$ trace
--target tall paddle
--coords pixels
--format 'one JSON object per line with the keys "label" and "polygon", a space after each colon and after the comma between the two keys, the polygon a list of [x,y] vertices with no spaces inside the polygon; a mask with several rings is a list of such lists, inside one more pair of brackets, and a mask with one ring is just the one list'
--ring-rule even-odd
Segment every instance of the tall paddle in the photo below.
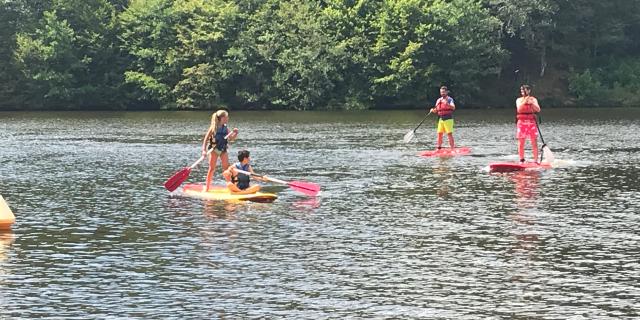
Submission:
{"label": "tall paddle", "polygon": [[286,181],[262,175],[257,174],[242,170],[236,168],[235,170],[240,173],[247,175],[255,176],[263,179],[269,181],[285,185],[287,185],[292,189],[310,196],[316,196],[320,191],[320,185],[313,183],[309,182],[297,181]]}
{"label": "tall paddle", "polygon": [[536,125],[537,129],[543,144],[541,147],[542,152],[540,156],[540,161],[541,163],[543,159],[546,159],[549,163],[553,162],[555,158],[551,150],[547,145],[544,140],[541,132],[539,123],[542,122],[538,120],[539,115],[535,117]]}
{"label": "tall paddle", "polygon": [[[198,160],[188,167],[184,167],[178,171],[173,175],[164,183],[164,187],[170,192],[172,192],[178,188],[189,176],[192,169],[194,168],[208,156],[214,149],[213,147],[208,150],[206,154],[201,156]],[[225,140],[231,136],[232,132],[225,136]]]}
{"label": "tall paddle", "polygon": [[423,123],[431,113],[431,110],[423,119],[418,125],[417,127],[412,130],[411,130],[405,134],[403,139],[404,143],[408,143],[409,142],[415,137],[415,133],[417,130]]}

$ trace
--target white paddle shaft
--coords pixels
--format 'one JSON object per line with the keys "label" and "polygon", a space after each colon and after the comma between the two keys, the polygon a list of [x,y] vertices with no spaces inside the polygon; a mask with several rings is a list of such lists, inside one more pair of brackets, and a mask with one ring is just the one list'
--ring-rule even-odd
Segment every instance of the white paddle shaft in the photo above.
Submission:
{"label": "white paddle shaft", "polygon": [[207,151],[206,155],[205,155],[201,156],[197,161],[190,166],[191,169],[195,168],[195,167],[207,157],[205,156],[208,155],[212,152],[214,148],[212,148]]}
{"label": "white paddle shaft", "polygon": [[238,172],[247,175],[251,175],[264,178],[270,181],[282,184],[288,184],[288,182],[278,179],[265,176],[253,173],[239,169],[235,168],[236,172]]}

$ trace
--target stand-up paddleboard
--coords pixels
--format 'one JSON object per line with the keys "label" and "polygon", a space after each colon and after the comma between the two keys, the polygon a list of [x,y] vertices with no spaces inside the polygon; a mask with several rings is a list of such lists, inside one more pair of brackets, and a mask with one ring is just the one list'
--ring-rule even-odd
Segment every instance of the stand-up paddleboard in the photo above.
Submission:
{"label": "stand-up paddleboard", "polygon": [[277,195],[272,193],[267,193],[259,192],[247,194],[239,194],[233,193],[227,188],[223,186],[215,186],[207,192],[203,191],[205,186],[201,184],[187,184],[182,189],[182,194],[188,196],[209,200],[228,201],[241,201],[264,202],[272,202],[277,199]]}
{"label": "stand-up paddleboard", "polygon": [[424,151],[419,153],[420,156],[427,157],[449,157],[467,155],[471,153],[471,148],[467,147],[458,147],[453,149],[448,147],[444,147],[440,149]]}
{"label": "stand-up paddleboard", "polygon": [[10,229],[12,225],[15,221],[15,217],[8,205],[2,196],[0,194],[0,230],[5,230]]}
{"label": "stand-up paddleboard", "polygon": [[551,164],[546,162],[537,163],[533,162],[526,162],[522,163],[518,162],[503,162],[499,163],[493,163],[489,164],[489,172],[509,172],[529,170],[539,170],[548,169],[552,168]]}

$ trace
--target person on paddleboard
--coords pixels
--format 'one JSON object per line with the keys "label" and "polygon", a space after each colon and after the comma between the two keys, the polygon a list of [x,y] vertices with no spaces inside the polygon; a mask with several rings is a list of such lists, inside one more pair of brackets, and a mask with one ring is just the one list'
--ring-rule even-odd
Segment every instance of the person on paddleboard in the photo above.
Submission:
{"label": "person on paddleboard", "polygon": [[534,162],[538,163],[538,152],[537,143],[538,131],[536,118],[536,114],[540,112],[541,109],[536,98],[531,95],[531,87],[525,84],[520,87],[520,93],[521,97],[517,98],[516,103],[517,133],[516,137],[518,141],[518,152],[521,164],[525,162],[525,152],[524,150],[526,139],[530,139]]}
{"label": "person on paddleboard", "polygon": [[449,143],[451,149],[455,149],[453,133],[454,122],[453,117],[453,113],[455,109],[454,99],[449,96],[449,92],[447,86],[442,86],[440,89],[440,98],[436,100],[435,107],[430,109],[430,112],[438,115],[439,119],[437,125],[437,150],[441,149],[443,137],[443,133],[447,132]]}
{"label": "person on paddleboard", "polygon": [[258,192],[261,188],[260,185],[250,185],[251,176],[237,171],[240,170],[254,174],[254,172],[250,163],[250,152],[246,150],[242,150],[238,152],[238,158],[239,162],[236,163],[223,172],[223,176],[227,182],[228,189],[233,193],[249,194]]}
{"label": "person on paddleboard", "polygon": [[234,128],[230,134],[229,130],[227,126],[229,116],[227,111],[223,110],[219,110],[212,114],[210,126],[204,137],[202,147],[202,156],[206,155],[209,150],[213,149],[209,154],[209,166],[206,179],[205,191],[209,191],[217,163],[218,158],[220,158],[223,170],[224,172],[229,166],[229,162],[227,150],[229,141],[232,141],[236,139],[238,134],[238,129]]}

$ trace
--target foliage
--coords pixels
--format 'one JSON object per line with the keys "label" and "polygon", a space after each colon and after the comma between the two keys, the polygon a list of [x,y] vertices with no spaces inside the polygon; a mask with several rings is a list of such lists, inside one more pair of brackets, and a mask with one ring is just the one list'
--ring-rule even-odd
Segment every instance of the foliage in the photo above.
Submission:
{"label": "foliage", "polygon": [[541,89],[536,93],[550,100],[599,105],[638,105],[637,57],[640,53],[640,8],[636,1],[548,0],[290,0],[13,0],[0,2],[0,108],[85,109],[89,108],[114,109],[133,107],[211,109],[223,106],[230,108],[329,109],[357,109],[383,107],[423,106],[432,102],[440,85],[448,85],[461,105],[474,102],[480,105],[503,90],[512,90],[514,70]]}
{"label": "foliage", "polygon": [[579,73],[573,73],[570,78],[569,89],[577,98],[581,105],[590,106],[636,106],[640,105],[640,59],[636,58],[632,58],[619,61],[614,61],[607,64],[600,68],[587,69]]}
{"label": "foliage", "polygon": [[217,61],[221,60],[229,45],[227,38],[234,29],[237,8],[234,4],[221,1],[189,0],[170,1],[166,0],[134,0],[120,16],[122,48],[131,55],[132,59],[129,69],[126,73],[126,81],[137,87],[137,96],[142,99],[154,100],[165,106],[170,105],[186,108],[198,108],[207,107],[219,102],[218,86],[223,79],[224,74],[218,71]]}
{"label": "foliage", "polygon": [[51,10],[44,11],[42,17],[31,31],[18,33],[16,37],[16,48],[14,54],[16,64],[27,80],[26,87],[30,97],[28,102],[36,107],[57,108],[118,108],[122,103],[122,91],[120,87],[122,72],[118,67],[120,63],[118,51],[114,49],[115,32],[114,25],[114,11],[110,4],[102,0],[60,0],[52,2]]}

